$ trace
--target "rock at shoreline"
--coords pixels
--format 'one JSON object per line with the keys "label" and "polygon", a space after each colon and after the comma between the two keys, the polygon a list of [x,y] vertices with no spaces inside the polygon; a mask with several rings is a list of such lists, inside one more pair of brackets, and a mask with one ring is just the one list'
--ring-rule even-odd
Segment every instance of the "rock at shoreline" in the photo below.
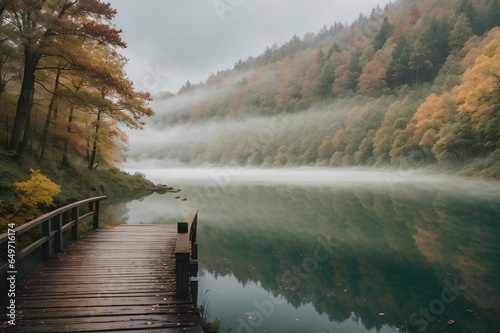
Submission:
{"label": "rock at shoreline", "polygon": [[181,191],[180,189],[176,189],[170,186],[168,186],[164,184],[157,184],[153,190],[155,192],[162,194],[169,192],[173,193],[177,193]]}

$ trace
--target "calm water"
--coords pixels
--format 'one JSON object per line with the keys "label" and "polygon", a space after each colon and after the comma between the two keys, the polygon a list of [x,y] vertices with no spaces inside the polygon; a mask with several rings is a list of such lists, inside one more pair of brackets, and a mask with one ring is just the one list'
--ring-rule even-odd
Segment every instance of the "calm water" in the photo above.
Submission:
{"label": "calm water", "polygon": [[[150,170],[145,173],[150,179],[183,189],[180,193],[156,194],[124,204],[115,205],[106,212],[127,223],[176,223],[193,208],[200,208],[198,233],[200,273],[199,280],[200,298],[206,298],[205,307],[211,316],[223,318],[223,328],[234,332],[500,332],[500,183],[424,176],[408,172],[328,170],[308,168],[288,170],[250,170],[196,169]],[[183,202],[175,196],[188,199]]]}

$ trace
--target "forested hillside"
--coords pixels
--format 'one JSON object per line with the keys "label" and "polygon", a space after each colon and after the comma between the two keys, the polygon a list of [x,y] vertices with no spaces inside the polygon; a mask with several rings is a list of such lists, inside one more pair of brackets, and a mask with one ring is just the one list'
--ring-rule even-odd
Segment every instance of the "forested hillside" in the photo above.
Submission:
{"label": "forested hillside", "polygon": [[439,170],[450,170],[464,174],[500,178],[500,0],[401,0],[382,8],[374,8],[369,18],[362,15],[351,25],[337,22],[330,26],[325,25],[318,33],[309,33],[302,37],[294,36],[285,45],[268,47],[263,54],[238,61],[232,70],[225,70],[212,75],[204,83],[192,84],[188,81],[176,94],[165,93],[155,99],[154,108],[157,114],[150,124],[164,135],[147,151],[133,152],[132,158],[172,160],[188,163],[234,164],[273,167],[307,165],[338,166],[385,166],[423,168],[432,166]]}

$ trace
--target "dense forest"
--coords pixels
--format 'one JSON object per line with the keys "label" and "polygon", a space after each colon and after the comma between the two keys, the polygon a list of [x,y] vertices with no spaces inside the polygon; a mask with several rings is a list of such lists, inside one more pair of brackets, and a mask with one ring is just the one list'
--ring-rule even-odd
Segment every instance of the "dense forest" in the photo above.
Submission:
{"label": "dense forest", "polygon": [[113,26],[112,20],[117,12],[108,4],[95,0],[63,1],[55,0],[39,1],[2,0],[0,6],[0,223],[4,215],[11,219],[15,216],[22,222],[21,216],[31,217],[39,212],[37,207],[52,203],[52,196],[62,191],[66,200],[74,200],[84,195],[99,194],[114,187],[122,190],[144,185],[149,182],[136,181],[114,167],[119,158],[118,149],[125,149],[126,136],[123,130],[123,126],[135,129],[143,128],[142,118],[154,114],[148,103],[151,99],[149,93],[136,91],[123,70],[127,60],[118,52],[127,46],[121,39],[120,31]]}
{"label": "dense forest", "polygon": [[138,159],[158,159],[192,164],[247,165],[270,167],[313,165],[342,167],[353,166],[386,166],[406,168],[433,168],[477,176],[500,178],[500,0],[401,0],[382,8],[374,8],[368,18],[362,14],[351,24],[337,22],[329,27],[325,25],[319,32],[293,37],[282,46],[272,45],[258,56],[238,61],[231,70],[220,71],[199,84],[186,83],[176,94],[165,92],[156,97],[153,106],[157,114],[151,121],[150,130],[157,130],[164,135],[147,151],[133,151],[130,157]]}

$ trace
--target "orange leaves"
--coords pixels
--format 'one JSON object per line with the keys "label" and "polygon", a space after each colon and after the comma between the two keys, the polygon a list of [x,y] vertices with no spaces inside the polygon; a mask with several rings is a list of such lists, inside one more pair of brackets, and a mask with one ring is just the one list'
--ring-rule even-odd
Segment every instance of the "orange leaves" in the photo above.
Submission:
{"label": "orange leaves", "polygon": [[98,15],[109,20],[110,20],[115,16],[116,12],[117,11],[111,8],[109,3],[107,3],[95,0],[80,0],[77,2],[77,6],[81,9]]}
{"label": "orange leaves", "polygon": [[436,94],[432,94],[422,103],[413,117],[414,127],[414,136],[417,142],[422,146],[430,150],[437,139],[437,133],[444,125],[447,122],[451,119],[456,109],[453,99],[449,93],[446,93],[438,97]]}
{"label": "orange leaves", "polygon": [[420,11],[417,7],[413,7],[408,15],[408,21],[413,25],[415,25],[422,15]]}
{"label": "orange leaves", "polygon": [[459,106],[459,111],[470,113],[471,118],[473,125],[473,130],[481,136],[486,147],[495,148],[500,147],[500,134],[498,129],[500,128],[500,81],[499,77],[500,73],[500,31],[497,31],[495,37],[483,50],[482,55],[477,58],[473,66],[465,72],[462,80],[462,84],[453,91],[457,94],[456,101]]}
{"label": "orange leaves", "polygon": [[358,80],[358,91],[363,94],[370,96],[376,95],[378,93],[382,92],[385,87],[387,87],[386,78],[386,74],[387,70],[383,63],[378,58],[367,63],[363,69],[362,73]]}
{"label": "orange leaves", "polygon": [[301,93],[302,83],[304,75],[305,70],[303,65],[299,65],[294,70],[289,72],[282,82],[281,86],[278,93],[275,98],[276,108],[280,111],[285,111],[292,110],[295,105],[302,97]]}

